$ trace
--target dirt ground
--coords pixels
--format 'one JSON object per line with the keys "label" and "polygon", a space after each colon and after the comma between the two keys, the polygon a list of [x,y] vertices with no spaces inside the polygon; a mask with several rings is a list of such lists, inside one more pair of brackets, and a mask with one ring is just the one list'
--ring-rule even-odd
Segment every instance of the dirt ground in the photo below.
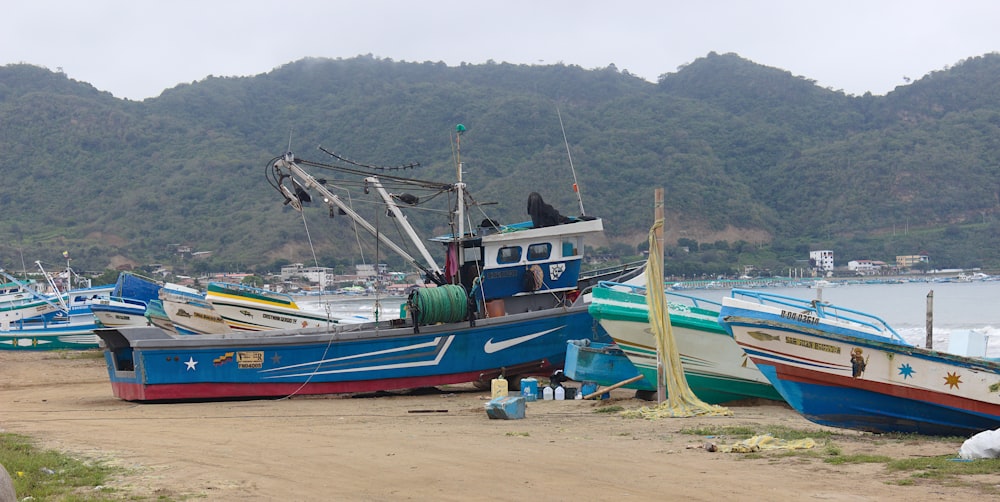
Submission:
{"label": "dirt ground", "polygon": [[[738,442],[735,438],[697,436],[680,432],[702,427],[778,424],[802,430],[823,431],[781,404],[769,402],[731,406],[734,416],[641,420],[595,411],[612,404],[633,410],[650,404],[632,398],[632,391],[617,390],[605,401],[537,401],[528,404],[524,420],[490,420],[484,411],[489,394],[463,385],[422,392],[362,397],[295,397],[290,399],[178,404],[135,404],[113,398],[103,359],[76,354],[0,351],[0,431],[30,435],[44,447],[127,468],[127,474],[109,484],[122,499],[293,500],[297,501],[342,500],[684,500],[701,501],[738,500],[955,500],[983,498],[983,484],[996,489],[1000,475],[976,476],[971,483],[952,483],[912,478],[912,473],[889,472],[880,464],[831,465],[816,457],[768,452],[750,455],[707,451],[702,445],[712,442],[722,447]],[[873,435],[847,432],[831,440],[844,454],[867,453],[897,458],[956,455],[962,441],[922,440],[889,440]]]}

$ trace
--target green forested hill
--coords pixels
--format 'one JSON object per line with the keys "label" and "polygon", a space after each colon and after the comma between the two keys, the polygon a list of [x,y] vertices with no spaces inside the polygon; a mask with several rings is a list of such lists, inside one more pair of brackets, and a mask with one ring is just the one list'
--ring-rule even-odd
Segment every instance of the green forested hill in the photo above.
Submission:
{"label": "green forested hill", "polygon": [[[289,260],[313,263],[301,216],[284,206],[264,179],[265,164],[290,147],[300,157],[325,161],[319,145],[361,162],[384,165],[421,164],[414,177],[450,181],[455,175],[451,133],[459,122],[468,128],[460,144],[466,179],[478,201],[495,201],[491,215],[506,221],[525,219],[526,194],[536,190],[566,215],[579,212],[559,117],[561,113],[587,213],[604,217],[609,248],[628,255],[643,246],[652,218],[653,188],[666,188],[669,243],[701,244],[700,263],[749,264],[778,269],[804,259],[809,249],[834,249],[839,263],[852,259],[892,260],[896,254],[928,253],[936,267],[1000,267],[1000,55],[988,55],[963,61],[882,96],[847,96],[781,70],[762,66],[734,55],[713,53],[650,83],[611,67],[595,71],[562,65],[538,66],[496,64],[449,66],[439,63],[402,63],[365,56],[348,59],[303,59],[250,78],[216,78],[180,85],[142,102],[121,100],[61,74],[29,65],[0,66],[0,162],[6,175],[0,186],[0,266],[12,268],[23,259],[58,262],[59,252],[71,250],[77,267],[100,269],[122,263],[179,262],[178,244],[213,254],[194,266],[218,270],[263,270]],[[354,263],[359,255],[351,226],[311,214],[310,229],[323,265]],[[416,215],[416,224],[430,227],[431,217]]]}

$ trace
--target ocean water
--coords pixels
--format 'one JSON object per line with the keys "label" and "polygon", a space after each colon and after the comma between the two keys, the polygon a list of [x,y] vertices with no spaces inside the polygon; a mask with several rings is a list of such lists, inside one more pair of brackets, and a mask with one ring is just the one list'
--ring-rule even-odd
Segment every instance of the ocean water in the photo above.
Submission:
{"label": "ocean water", "polygon": [[[824,301],[877,316],[885,321],[909,342],[922,347],[926,341],[928,294],[933,292],[932,310],[933,320],[933,349],[948,350],[949,334],[957,330],[966,330],[988,335],[987,357],[1000,357],[1000,281],[980,281],[976,282],[912,282],[897,284],[838,284],[834,287],[814,288],[801,287],[769,288],[762,291],[803,299],[815,299],[819,294]],[[691,289],[682,292],[717,301],[729,294],[729,290]]]}

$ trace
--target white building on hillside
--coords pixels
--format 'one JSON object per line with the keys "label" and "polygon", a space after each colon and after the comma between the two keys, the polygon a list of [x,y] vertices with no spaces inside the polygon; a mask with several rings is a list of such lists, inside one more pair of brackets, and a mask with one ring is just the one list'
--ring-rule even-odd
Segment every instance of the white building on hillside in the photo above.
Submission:
{"label": "white building on hillside", "polygon": [[810,251],[809,258],[812,265],[816,270],[820,270],[826,272],[832,272],[834,269],[834,254],[832,250],[818,250],[816,251]]}
{"label": "white building on hillside", "polygon": [[853,260],[848,262],[848,269],[859,275],[876,275],[881,273],[886,267],[886,263],[881,261],[865,260]]}

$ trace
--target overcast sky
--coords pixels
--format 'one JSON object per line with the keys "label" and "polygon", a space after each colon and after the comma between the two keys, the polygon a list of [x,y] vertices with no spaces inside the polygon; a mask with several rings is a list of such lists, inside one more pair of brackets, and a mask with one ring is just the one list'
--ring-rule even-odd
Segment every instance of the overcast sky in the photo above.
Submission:
{"label": "overcast sky", "polygon": [[653,82],[659,77],[712,52],[737,54],[762,65],[779,68],[849,94],[884,94],[901,85],[974,56],[1000,51],[1000,1],[992,0],[642,0],[560,1],[532,0],[362,0],[37,0],[3,2],[4,29],[0,31],[0,64],[27,63],[49,68],[122,98],[141,99],[157,96],[165,89],[207,77],[256,75],[304,57],[350,58],[362,54],[408,62],[440,61],[452,66],[467,63],[568,64],[590,69],[612,65]]}

